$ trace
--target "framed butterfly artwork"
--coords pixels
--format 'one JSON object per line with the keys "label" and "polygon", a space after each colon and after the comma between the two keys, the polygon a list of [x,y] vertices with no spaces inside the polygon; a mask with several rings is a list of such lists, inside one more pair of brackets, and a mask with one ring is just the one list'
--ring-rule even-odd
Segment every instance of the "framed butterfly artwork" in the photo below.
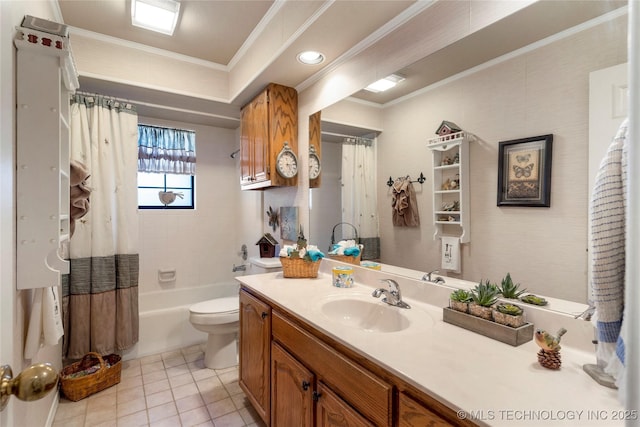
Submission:
{"label": "framed butterfly artwork", "polygon": [[550,207],[552,151],[553,134],[499,142],[497,206]]}

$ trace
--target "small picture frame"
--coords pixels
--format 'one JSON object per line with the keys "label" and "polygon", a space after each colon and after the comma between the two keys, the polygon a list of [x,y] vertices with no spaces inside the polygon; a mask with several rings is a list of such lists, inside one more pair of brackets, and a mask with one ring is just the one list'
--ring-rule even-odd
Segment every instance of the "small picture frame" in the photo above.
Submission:
{"label": "small picture frame", "polygon": [[550,207],[552,150],[553,134],[499,142],[497,201],[497,206]]}
{"label": "small picture frame", "polygon": [[284,240],[293,241],[297,241],[298,231],[298,207],[280,207],[280,237]]}

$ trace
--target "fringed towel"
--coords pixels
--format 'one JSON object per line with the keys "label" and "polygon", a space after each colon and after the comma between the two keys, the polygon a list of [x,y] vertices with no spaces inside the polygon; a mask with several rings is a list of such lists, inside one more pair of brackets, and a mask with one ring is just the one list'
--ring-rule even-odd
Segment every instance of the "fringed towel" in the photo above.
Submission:
{"label": "fringed towel", "polygon": [[392,221],[394,226],[416,227],[420,225],[420,221],[415,193],[410,176],[397,178],[392,187],[393,194],[392,205]]}
{"label": "fringed towel", "polygon": [[90,175],[85,165],[77,160],[70,160],[70,235],[73,236],[75,229],[75,221],[85,216],[89,210],[89,197],[91,191],[86,182]]}
{"label": "fringed towel", "polygon": [[591,242],[592,272],[591,276],[592,296],[596,309],[598,344],[596,356],[600,365],[619,382],[624,362],[624,343],[620,336],[623,321],[625,274],[625,234],[626,178],[627,172],[626,151],[628,122],[626,119],[620,127],[601,164],[596,179],[590,207],[592,243]]}

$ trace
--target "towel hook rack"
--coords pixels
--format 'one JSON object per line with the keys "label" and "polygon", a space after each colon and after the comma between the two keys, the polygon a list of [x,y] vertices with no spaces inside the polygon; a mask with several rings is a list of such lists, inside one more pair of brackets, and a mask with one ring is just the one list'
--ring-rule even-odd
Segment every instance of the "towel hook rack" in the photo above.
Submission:
{"label": "towel hook rack", "polygon": [[[426,180],[426,179],[421,171],[419,177],[415,180],[409,182],[417,182],[421,184],[423,184]],[[394,182],[394,181],[390,175],[389,179],[386,184],[390,187],[393,186]]]}

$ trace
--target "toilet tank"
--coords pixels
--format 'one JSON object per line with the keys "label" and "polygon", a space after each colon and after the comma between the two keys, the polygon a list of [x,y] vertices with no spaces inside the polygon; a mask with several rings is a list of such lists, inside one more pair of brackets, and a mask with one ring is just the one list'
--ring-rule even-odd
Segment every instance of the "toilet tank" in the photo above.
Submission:
{"label": "toilet tank", "polygon": [[250,266],[249,270],[246,274],[257,274],[282,271],[282,266],[280,262],[279,257],[267,258],[249,257]]}

